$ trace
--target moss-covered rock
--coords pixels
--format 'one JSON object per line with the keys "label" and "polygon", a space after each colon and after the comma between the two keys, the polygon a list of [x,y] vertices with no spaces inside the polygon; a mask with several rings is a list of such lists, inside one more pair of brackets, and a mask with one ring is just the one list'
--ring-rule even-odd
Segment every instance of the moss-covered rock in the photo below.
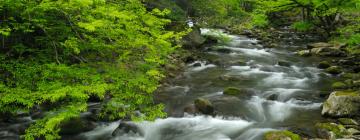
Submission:
{"label": "moss-covered rock", "polygon": [[214,108],[212,104],[209,100],[203,98],[199,98],[195,100],[194,103],[195,106],[197,110],[203,114],[208,115],[213,115],[214,112]]}
{"label": "moss-covered rock", "polygon": [[228,95],[237,95],[242,93],[242,90],[239,88],[232,87],[228,87],[224,89],[226,90],[223,91],[223,94]]}
{"label": "moss-covered rock", "polygon": [[332,132],[334,134],[336,138],[342,138],[344,136],[349,134],[345,127],[342,125],[334,123],[317,123],[315,126],[317,130],[317,134],[320,138],[329,139],[333,139],[331,135]]}
{"label": "moss-covered rock", "polygon": [[264,140],[301,140],[301,137],[298,135],[289,131],[285,130],[286,131],[275,131],[267,132],[264,136]]}
{"label": "moss-covered rock", "polygon": [[326,61],[323,61],[319,63],[317,67],[321,69],[326,69],[330,67],[331,67],[330,63]]}
{"label": "moss-covered rock", "polygon": [[298,51],[297,54],[300,56],[306,57],[307,56],[311,56],[311,54],[310,50],[300,50],[302,51]]}
{"label": "moss-covered rock", "polygon": [[332,84],[332,88],[335,89],[343,89],[347,88],[347,85],[345,83],[341,82],[336,82]]}
{"label": "moss-covered rock", "polygon": [[352,91],[336,91],[332,93],[331,93],[328,99],[324,102],[322,111],[322,115],[326,116],[335,117],[339,117],[356,116],[360,116],[360,97],[359,93]]}
{"label": "moss-covered rock", "polygon": [[346,125],[358,125],[360,124],[356,121],[350,118],[339,118],[338,120],[341,124]]}
{"label": "moss-covered rock", "polygon": [[328,68],[325,70],[325,71],[330,74],[337,75],[341,73],[342,73],[342,69],[340,67],[336,66],[332,66]]}

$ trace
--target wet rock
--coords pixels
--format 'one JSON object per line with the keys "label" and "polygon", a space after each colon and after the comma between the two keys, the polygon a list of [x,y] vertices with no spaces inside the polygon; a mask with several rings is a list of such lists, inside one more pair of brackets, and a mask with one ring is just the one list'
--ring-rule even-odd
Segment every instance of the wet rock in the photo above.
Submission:
{"label": "wet rock", "polygon": [[227,81],[235,82],[240,81],[247,81],[251,80],[247,77],[239,75],[223,75],[219,77],[220,80]]}
{"label": "wet rock", "polygon": [[300,56],[306,57],[307,56],[311,56],[312,55],[310,50],[300,50],[302,51],[299,51],[296,53]]}
{"label": "wet rock", "polygon": [[329,47],[333,47],[333,45],[328,43],[323,42],[319,42],[317,43],[312,43],[307,45],[308,50],[309,49],[318,48]]}
{"label": "wet rock", "polygon": [[359,93],[352,91],[336,91],[332,93],[331,93],[327,100],[324,102],[322,111],[322,115],[332,117],[339,117],[356,116],[360,116],[360,97]]}
{"label": "wet rock", "polygon": [[199,98],[195,100],[194,103],[195,106],[197,110],[203,114],[208,115],[213,115],[214,113],[214,108],[212,104],[209,100],[203,98]]}
{"label": "wet rock", "polygon": [[330,63],[326,61],[323,61],[319,63],[317,67],[321,69],[326,69],[330,67],[331,67]]}
{"label": "wet rock", "polygon": [[280,66],[289,67],[291,66],[291,63],[286,61],[278,61],[278,63],[276,63]]}
{"label": "wet rock", "polygon": [[201,34],[200,29],[196,28],[193,28],[193,29],[189,34],[184,37],[183,38],[182,43],[185,48],[191,48],[198,47],[205,43],[206,39],[207,38],[204,38]]}
{"label": "wet rock", "polygon": [[315,126],[318,137],[325,139],[334,140],[332,139],[341,138],[344,136],[349,134],[345,127],[342,125],[337,124],[333,123],[317,123]]}
{"label": "wet rock", "polygon": [[299,135],[292,133],[294,132],[286,131],[273,131],[265,133],[264,138],[264,140],[301,140],[301,137]]}
{"label": "wet rock", "polygon": [[248,89],[239,88],[233,87],[228,87],[224,89],[223,94],[228,95],[239,96],[243,98],[246,98],[252,95],[253,94],[254,94],[252,90]]}
{"label": "wet rock", "polygon": [[347,85],[345,83],[341,82],[336,82],[332,84],[332,88],[335,89],[346,89],[347,87]]}
{"label": "wet rock", "polygon": [[341,73],[342,73],[342,69],[340,67],[336,66],[332,66],[328,68],[325,70],[325,71],[330,74],[337,75]]}
{"label": "wet rock", "polygon": [[68,121],[61,124],[61,129],[60,134],[63,135],[73,135],[78,134],[80,133],[89,131],[95,129],[96,125],[96,123],[91,121],[79,118],[75,118],[77,119],[72,119]]}
{"label": "wet rock", "polygon": [[193,63],[193,67],[201,67],[202,65],[202,64],[198,62],[194,64]]}
{"label": "wet rock", "polygon": [[347,129],[348,134],[351,135],[359,135],[360,133],[360,131],[356,129],[352,128],[348,128],[350,129]]}
{"label": "wet rock", "polygon": [[184,112],[190,114],[194,114],[199,113],[194,104],[191,104],[184,107]]}
{"label": "wet rock", "polygon": [[225,48],[217,48],[214,50],[221,53],[225,53],[228,54],[232,52],[231,49]]}
{"label": "wet rock", "polygon": [[324,47],[322,48],[314,48],[310,50],[311,53],[319,56],[335,57],[345,57],[346,55],[346,53],[338,49],[332,47],[328,48]]}
{"label": "wet rock", "polygon": [[346,125],[358,125],[360,124],[356,121],[350,118],[339,118],[338,120],[341,124]]}
{"label": "wet rock", "polygon": [[277,100],[278,96],[277,94],[272,94],[265,99],[269,100],[273,100],[273,101]]}
{"label": "wet rock", "polygon": [[233,61],[232,60],[231,65],[243,66],[246,66],[247,65],[246,61],[242,60],[238,60],[237,61]]}
{"label": "wet rock", "polygon": [[120,136],[126,134],[132,133],[133,134],[137,134],[141,136],[144,136],[144,134],[142,130],[135,124],[131,122],[121,122],[117,128],[112,132],[112,136]]}

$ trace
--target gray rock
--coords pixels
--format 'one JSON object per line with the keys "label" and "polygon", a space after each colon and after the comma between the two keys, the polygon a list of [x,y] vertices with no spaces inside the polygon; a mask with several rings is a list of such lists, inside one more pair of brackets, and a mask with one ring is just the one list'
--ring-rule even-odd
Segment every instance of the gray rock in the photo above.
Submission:
{"label": "gray rock", "polygon": [[317,48],[329,47],[333,47],[334,45],[327,43],[323,42],[319,42],[317,43],[312,43],[307,45],[307,47],[308,49]]}
{"label": "gray rock", "polygon": [[328,99],[324,102],[322,111],[322,115],[326,116],[335,117],[339,117],[356,116],[360,116],[360,96],[357,92],[349,91],[336,91],[332,93],[331,93]]}
{"label": "gray rock", "polygon": [[291,66],[291,63],[286,61],[278,61],[278,63],[276,63],[280,66],[289,67]]}
{"label": "gray rock", "polygon": [[119,126],[113,131],[112,136],[118,136],[130,133],[135,134],[137,134],[141,136],[144,136],[144,132],[135,124],[131,122],[120,122]]}
{"label": "gray rock", "polygon": [[209,100],[203,98],[199,98],[195,100],[194,103],[195,106],[197,110],[203,114],[208,115],[213,115],[214,113],[214,108],[212,104]]}

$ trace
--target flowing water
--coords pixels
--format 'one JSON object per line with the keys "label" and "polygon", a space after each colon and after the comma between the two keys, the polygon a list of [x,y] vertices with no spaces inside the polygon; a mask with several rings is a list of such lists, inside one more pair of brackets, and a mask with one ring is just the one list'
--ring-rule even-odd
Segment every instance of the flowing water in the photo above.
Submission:
{"label": "flowing water", "polygon": [[[159,119],[154,122],[143,122],[135,124],[143,131],[144,136],[139,136],[139,134],[130,133],[115,137],[111,137],[110,133],[118,126],[119,122],[115,122],[109,125],[100,126],[96,130],[81,134],[88,139],[138,140],[261,140],[265,132],[278,130],[289,129],[310,137],[314,134],[313,127],[315,123],[324,119],[321,116],[321,107],[323,100],[321,94],[328,91],[331,79],[331,76],[325,74],[320,70],[316,68],[316,64],[320,61],[316,57],[305,58],[294,55],[294,51],[304,47],[309,41],[310,36],[304,36],[300,37],[286,30],[282,33],[284,37],[280,43],[279,47],[272,49],[264,49],[258,40],[242,36],[229,35],[220,30],[216,30],[202,29],[202,33],[206,35],[227,37],[231,42],[216,44],[210,47],[214,48],[218,47],[230,49],[232,53],[220,53],[211,48],[203,54],[205,58],[217,59],[218,64],[212,64],[205,60],[200,60],[187,65],[186,71],[181,75],[173,79],[169,86],[163,87],[156,96],[158,101],[165,104],[169,117],[165,119]],[[200,97],[205,98],[210,100],[214,106],[217,113],[217,116],[190,115],[183,112],[184,108]],[[225,87],[234,87],[246,89],[252,93],[251,97],[241,97],[225,95],[222,93]],[[286,67],[277,65],[277,61],[287,61],[291,63],[291,67]],[[239,80],[225,80],[219,77],[231,77]],[[246,62],[246,65],[236,65],[239,60]]]}
{"label": "flowing water", "polygon": [[[315,123],[324,119],[321,116],[321,106],[324,99],[319,96],[323,93],[327,92],[332,78],[316,68],[316,64],[321,60],[315,57],[304,58],[295,55],[294,52],[304,46],[309,42],[310,36],[299,36],[286,30],[281,33],[284,37],[277,48],[269,49],[264,49],[260,42],[255,39],[242,36],[231,35],[219,30],[202,29],[202,33],[206,35],[226,37],[231,41],[212,45],[203,55],[204,58],[210,58],[217,61],[216,65],[204,60],[199,60],[193,63],[187,65],[185,72],[171,80],[170,85],[162,88],[156,96],[156,101],[166,104],[166,111],[169,117],[165,119],[159,119],[154,122],[144,122],[134,123],[143,131],[143,136],[133,133],[129,133],[114,137],[111,134],[118,126],[120,122],[106,123],[100,123],[96,129],[85,133],[79,134],[79,139],[94,140],[204,140],[261,140],[265,132],[278,130],[289,129],[294,131],[311,137],[313,134],[313,127]],[[193,103],[193,101],[200,97],[210,100],[214,106],[216,111],[217,116],[191,115],[187,114],[183,111],[185,107]],[[250,96],[229,96],[222,93],[226,87],[234,87],[246,89],[253,94]],[[231,53],[220,53],[211,48],[217,47],[225,48],[231,50]],[[277,61],[286,61],[290,62],[291,66],[287,67],[277,65]],[[226,80],[220,77],[231,77],[238,80]],[[246,62],[245,65],[238,65],[240,60]]]}

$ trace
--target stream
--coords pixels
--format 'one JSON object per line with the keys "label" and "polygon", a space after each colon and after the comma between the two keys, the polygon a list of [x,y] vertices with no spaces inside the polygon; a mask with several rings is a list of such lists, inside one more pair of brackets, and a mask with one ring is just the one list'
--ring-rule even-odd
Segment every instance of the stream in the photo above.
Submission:
{"label": "stream", "polygon": [[[92,131],[82,134],[89,140],[97,139],[128,140],[261,140],[264,133],[269,131],[284,130],[290,130],[310,137],[314,136],[314,123],[325,120],[321,115],[321,107],[323,100],[320,94],[329,92],[332,77],[326,74],[316,67],[320,58],[312,57],[304,58],[296,55],[294,52],[299,49],[306,46],[312,38],[311,36],[299,36],[284,28],[281,33],[284,37],[279,47],[271,49],[265,49],[256,39],[243,36],[230,35],[221,30],[202,29],[202,34],[212,36],[225,36],[231,40],[227,43],[212,44],[211,48],[218,47],[229,49],[232,53],[220,53],[209,48],[203,56],[215,59],[221,64],[213,64],[206,61],[199,60],[187,65],[187,67],[183,74],[173,79],[169,86],[163,87],[156,96],[157,101],[165,104],[169,118],[163,119],[159,119],[154,122],[143,122],[135,124],[143,131],[144,136],[139,136],[139,134],[130,133],[115,137],[110,137],[112,131],[118,126],[119,122],[115,122],[109,125],[103,125]],[[184,108],[200,97],[210,100],[214,106],[217,113],[217,116],[192,115],[184,113]],[[234,87],[247,89],[253,94],[249,97],[241,97],[226,95],[222,93],[225,87]],[[286,67],[277,65],[278,61],[286,61],[290,63],[291,67]],[[223,76],[234,77],[239,80],[224,80],[219,77]],[[239,60],[246,62],[246,65],[236,65]]]}
{"label": "stream", "polygon": [[[224,30],[206,29],[201,29],[202,35],[215,36],[220,36],[228,38],[230,42],[211,45],[202,55],[206,58],[216,60],[217,63],[209,63],[212,61],[200,60],[187,64],[186,69],[183,73],[172,79],[170,84],[161,88],[156,95],[156,101],[165,104],[168,118],[157,120],[153,122],[138,122],[134,123],[143,133],[143,135],[131,132],[113,137],[112,133],[119,125],[120,121],[109,123],[98,122],[95,129],[78,135],[77,137],[62,138],[72,140],[76,139],[83,140],[261,140],[264,134],[269,131],[284,130],[290,130],[296,133],[310,137],[314,137],[314,123],[326,120],[321,115],[321,107],[324,99],[320,96],[324,93],[329,93],[332,77],[316,67],[321,58],[313,57],[300,57],[295,54],[296,50],[306,47],[306,44],[317,40],[308,35],[298,35],[285,28],[281,30],[282,40],[277,48],[265,49],[257,39],[244,36],[227,34]],[[216,111],[216,116],[194,115],[184,113],[184,108],[192,104],[196,99],[200,97],[211,101]],[[224,95],[223,90],[227,87],[236,87],[251,92],[251,96],[238,96]],[[213,48],[220,48],[231,50],[231,53],[222,53]],[[279,60],[289,62],[291,66],[282,66],[278,65]],[[227,80],[220,77],[230,77],[236,80]]]}

